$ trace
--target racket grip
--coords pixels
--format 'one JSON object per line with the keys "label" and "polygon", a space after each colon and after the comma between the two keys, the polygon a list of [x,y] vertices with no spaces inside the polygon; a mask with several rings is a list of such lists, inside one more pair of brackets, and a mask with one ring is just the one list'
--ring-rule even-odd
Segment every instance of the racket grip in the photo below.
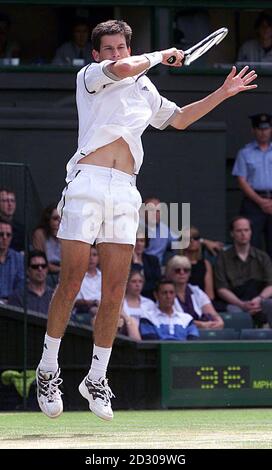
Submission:
{"label": "racket grip", "polygon": [[[167,60],[168,63],[172,65],[173,64],[176,62],[176,58],[173,54],[173,56],[170,56]],[[182,66],[184,64],[185,56],[184,54],[184,57],[181,62]]]}
{"label": "racket grip", "polygon": [[173,56],[170,56],[167,60],[168,63],[170,64],[174,64],[176,62],[176,58],[173,54]]}

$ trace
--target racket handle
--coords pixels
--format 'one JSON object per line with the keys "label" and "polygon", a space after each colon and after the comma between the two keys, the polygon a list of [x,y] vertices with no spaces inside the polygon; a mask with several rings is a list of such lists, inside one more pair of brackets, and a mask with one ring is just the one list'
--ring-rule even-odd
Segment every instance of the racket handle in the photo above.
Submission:
{"label": "racket handle", "polygon": [[168,63],[170,64],[174,64],[176,62],[176,58],[173,54],[173,56],[170,56],[167,60]]}
{"label": "racket handle", "polygon": [[[168,63],[172,65],[173,64],[176,62],[176,58],[173,54],[173,56],[170,56],[167,60]],[[185,57],[185,55],[181,63],[182,64],[183,64]]]}

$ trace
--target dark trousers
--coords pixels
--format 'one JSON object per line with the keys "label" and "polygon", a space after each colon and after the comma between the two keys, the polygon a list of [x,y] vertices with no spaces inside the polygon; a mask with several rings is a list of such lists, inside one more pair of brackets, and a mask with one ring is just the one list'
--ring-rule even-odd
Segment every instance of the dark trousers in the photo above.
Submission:
{"label": "dark trousers", "polygon": [[248,198],[244,198],[241,207],[240,214],[250,219],[252,223],[252,235],[251,244],[257,248],[262,249],[262,236],[264,236],[265,244],[267,253],[268,253],[272,259],[272,215],[264,214],[260,207]]}

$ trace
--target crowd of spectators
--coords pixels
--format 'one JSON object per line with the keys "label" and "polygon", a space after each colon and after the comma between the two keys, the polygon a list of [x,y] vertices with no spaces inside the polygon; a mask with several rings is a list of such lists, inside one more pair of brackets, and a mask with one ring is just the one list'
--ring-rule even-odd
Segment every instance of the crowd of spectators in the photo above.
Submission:
{"label": "crowd of spectators", "polygon": [[[196,339],[202,329],[223,329],[225,324],[219,312],[246,312],[252,316],[255,327],[259,328],[268,327],[268,316],[272,317],[272,265],[271,256],[252,244],[252,225],[250,219],[243,215],[236,216],[231,222],[230,235],[232,242],[228,247],[221,242],[203,239],[198,228],[191,225],[188,247],[182,250],[172,249],[171,242],[177,238],[160,219],[160,200],[156,197],[146,199],[151,213],[145,219],[153,221],[153,236],[146,237],[146,230],[139,228],[131,263],[131,269],[121,310],[117,333],[135,340],[145,339],[176,340]],[[27,295],[25,298],[24,273],[24,230],[22,225],[16,223],[16,196],[14,190],[0,187],[0,302],[22,308],[26,297],[28,310],[47,314],[50,301],[57,283],[60,269],[60,244],[57,235],[60,218],[54,203],[44,209],[40,222],[32,232],[29,242],[26,276]],[[101,298],[102,281],[99,266],[99,254],[97,248],[93,246],[90,253],[89,265],[74,304],[71,320],[79,324],[93,325]],[[209,250],[209,257],[214,259],[212,263],[207,259],[207,246]],[[12,239],[16,232],[16,244]]]}
{"label": "crowd of spectators", "polygon": [[[32,63],[47,63],[59,66],[74,66],[81,67],[93,61],[91,50],[90,36],[92,27],[92,18],[75,16],[71,25],[69,38],[56,46],[55,50],[51,55],[51,59],[46,59],[41,57],[37,58],[33,57]],[[238,62],[268,64],[272,63],[272,17],[269,11],[265,10],[256,15],[254,27],[244,42],[239,45],[237,55],[232,59]],[[180,49],[185,50],[212,32],[212,22],[207,9],[195,8],[183,8],[175,13],[173,19],[172,41],[174,46]],[[4,12],[0,12],[0,63],[7,65],[18,65],[23,58],[23,48],[13,36],[16,28],[12,28],[12,18]],[[208,55],[203,55],[198,61],[198,65],[207,65],[208,61]]]}

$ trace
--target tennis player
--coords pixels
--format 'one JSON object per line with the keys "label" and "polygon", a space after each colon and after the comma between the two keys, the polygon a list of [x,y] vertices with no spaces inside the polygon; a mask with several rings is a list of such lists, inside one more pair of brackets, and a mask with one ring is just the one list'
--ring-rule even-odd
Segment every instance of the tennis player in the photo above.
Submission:
{"label": "tennis player", "polygon": [[94,344],[90,370],[79,386],[80,393],[88,400],[90,410],[104,420],[111,420],[113,416],[111,405],[112,392],[105,377],[117,328],[120,306],[124,295],[138,223],[138,211],[142,201],[135,184],[135,176],[139,171],[143,158],[141,135],[149,124],[160,130],[170,125],[179,130],[183,130],[213,109],[226,99],[240,92],[255,88],[257,84],[251,84],[256,78],[256,73],[245,67],[237,74],[234,66],[220,88],[203,99],[181,108],[161,95],[146,75],[147,71],[158,64],[169,65],[166,60],[173,55],[177,58],[172,67],[181,67],[184,52],[174,48],[135,56],[131,56],[130,42],[132,33],[130,26],[123,21],[110,20],[97,25],[92,32],[93,57],[95,61],[78,71],[76,96],[79,122],[78,149],[67,165],[67,184],[58,207],[61,218],[58,236],[61,240],[62,252],[60,281],[50,306],[42,357],[37,369],[37,389],[39,406],[44,413],[51,418],[59,416],[64,410],[59,386],[62,382],[58,361],[59,349],[75,298],[88,267],[91,245],[96,242],[99,254],[99,261],[102,274],[102,296],[94,328]]}

